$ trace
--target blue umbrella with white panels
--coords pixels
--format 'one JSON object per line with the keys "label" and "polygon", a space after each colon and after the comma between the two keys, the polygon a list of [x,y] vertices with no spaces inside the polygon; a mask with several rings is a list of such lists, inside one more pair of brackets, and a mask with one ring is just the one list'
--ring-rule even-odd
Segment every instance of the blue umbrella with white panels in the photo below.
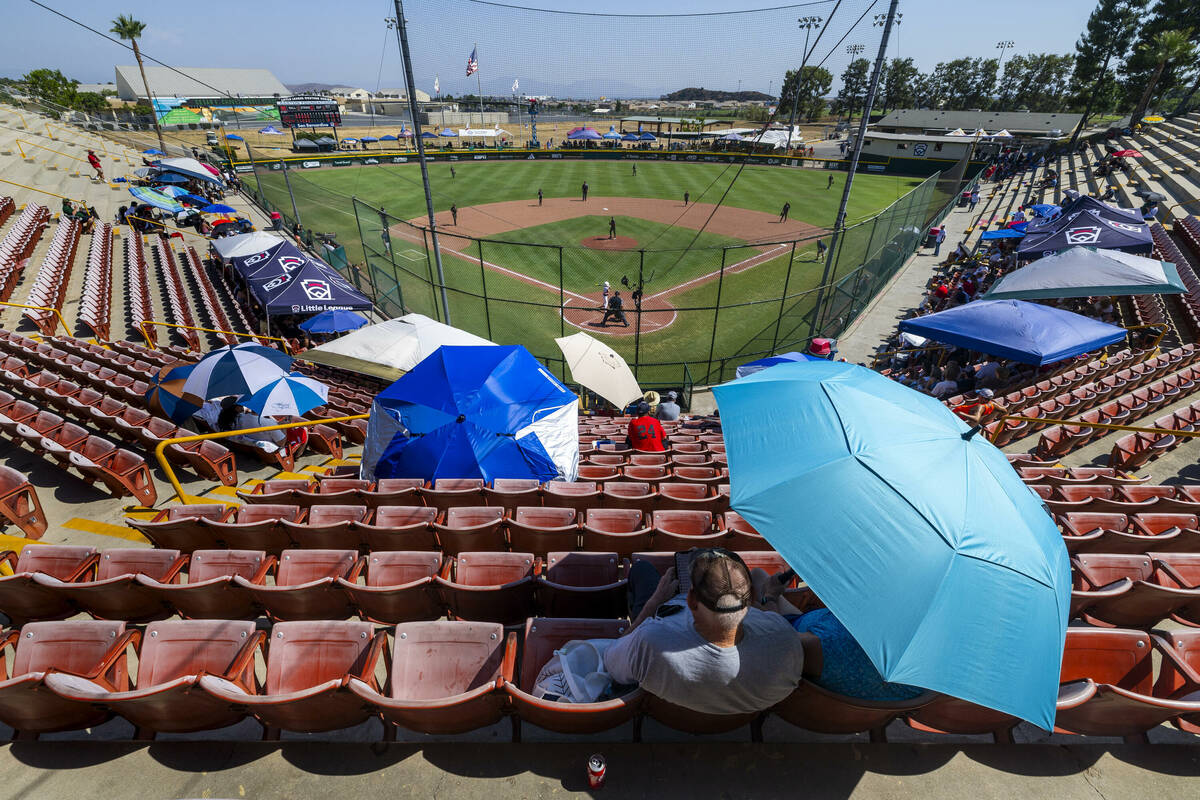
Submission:
{"label": "blue umbrella with white panels", "polygon": [[239,404],[263,416],[279,417],[284,416],[300,416],[315,408],[326,404],[328,399],[328,387],[320,382],[294,372],[266,384],[248,397],[241,399]]}
{"label": "blue umbrella with white panels", "polygon": [[243,395],[252,394],[268,384],[286,375],[294,359],[279,351],[253,342],[232,346],[228,346],[212,351],[199,361],[188,376],[182,388],[183,395],[207,400],[232,395]]}

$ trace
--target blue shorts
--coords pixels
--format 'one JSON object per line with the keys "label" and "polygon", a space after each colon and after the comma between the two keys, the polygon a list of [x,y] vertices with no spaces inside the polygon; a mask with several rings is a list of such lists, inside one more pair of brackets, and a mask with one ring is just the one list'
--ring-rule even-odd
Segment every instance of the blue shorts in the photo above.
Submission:
{"label": "blue shorts", "polygon": [[821,608],[798,615],[785,615],[798,632],[816,635],[822,646],[823,664],[821,676],[814,682],[827,690],[858,699],[881,701],[902,701],[912,699],[923,693],[923,689],[905,684],[885,682],[863,649],[840,621],[827,609]]}

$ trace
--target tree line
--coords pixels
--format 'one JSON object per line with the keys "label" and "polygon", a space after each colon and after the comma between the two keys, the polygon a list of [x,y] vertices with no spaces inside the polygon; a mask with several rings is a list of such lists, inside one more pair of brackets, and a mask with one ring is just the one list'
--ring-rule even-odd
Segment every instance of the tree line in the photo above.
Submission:
{"label": "tree line", "polygon": [[[1190,103],[1200,86],[1195,54],[1200,44],[1200,0],[1135,0],[1099,0],[1076,44],[1074,54],[1039,53],[1015,54],[1006,59],[988,57],[964,57],[938,63],[927,73],[917,68],[912,58],[894,58],[884,63],[873,109],[878,112],[904,108],[937,108],[959,110],[1024,110],[1047,113],[1078,112],[1086,115],[1130,113],[1136,121],[1152,106],[1167,113]],[[830,113],[850,117],[861,112],[867,94],[872,62],[863,57],[850,61],[841,74],[841,89],[830,99],[833,74],[825,68],[808,66],[786,72],[780,96],[778,120],[788,119],[795,108],[797,120],[812,122]]]}

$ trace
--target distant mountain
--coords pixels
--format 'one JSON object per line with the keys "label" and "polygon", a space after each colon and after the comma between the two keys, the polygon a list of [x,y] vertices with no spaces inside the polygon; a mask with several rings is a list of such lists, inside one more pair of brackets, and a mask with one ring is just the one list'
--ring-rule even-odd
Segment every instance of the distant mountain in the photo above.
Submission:
{"label": "distant mountain", "polygon": [[769,95],[756,91],[731,91],[710,90],[702,88],[689,87],[662,96],[661,100],[672,101],[767,101],[774,99]]}
{"label": "distant mountain", "polygon": [[329,91],[337,87],[348,85],[346,84],[333,84],[314,82],[307,82],[309,83],[285,84],[288,89],[296,94]]}

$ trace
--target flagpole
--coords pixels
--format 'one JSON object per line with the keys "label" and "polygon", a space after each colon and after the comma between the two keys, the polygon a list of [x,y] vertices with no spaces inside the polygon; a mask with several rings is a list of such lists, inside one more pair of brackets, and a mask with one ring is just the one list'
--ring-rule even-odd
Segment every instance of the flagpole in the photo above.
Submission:
{"label": "flagpole", "polygon": [[[484,110],[480,76],[478,67],[476,68],[477,86],[477,91],[479,98],[481,117],[481,128],[485,127]],[[476,63],[478,64],[477,42],[473,47],[473,51],[476,56]]]}

